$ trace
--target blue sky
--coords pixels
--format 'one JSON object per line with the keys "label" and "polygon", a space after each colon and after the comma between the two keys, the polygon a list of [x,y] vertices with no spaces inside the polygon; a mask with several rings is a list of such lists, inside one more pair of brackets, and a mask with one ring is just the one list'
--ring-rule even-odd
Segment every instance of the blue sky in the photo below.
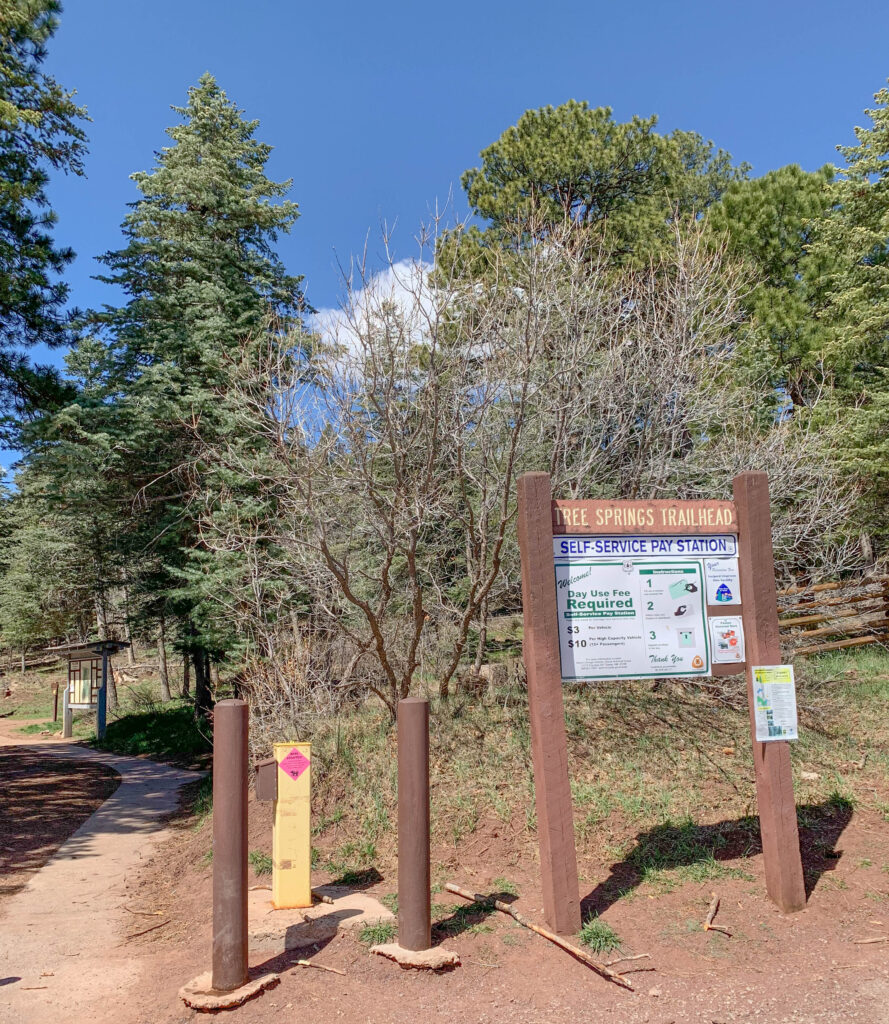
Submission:
{"label": "blue sky", "polygon": [[72,303],[84,307],[115,300],[111,288],[94,281],[95,255],[121,245],[120,220],[137,193],[128,175],[154,165],[153,153],[167,142],[163,129],[175,120],[169,105],[184,103],[187,88],[209,69],[239,106],[262,123],[257,136],[275,147],[268,169],[272,177],[294,179],[292,193],[303,215],[279,249],[291,272],[305,274],[308,298],[317,308],[335,305],[342,288],[336,260],[345,262],[369,240],[371,262],[380,255],[380,224],[397,222],[396,257],[412,256],[414,230],[453,189],[463,213],[459,176],[525,109],[575,99],[613,107],[617,118],[658,113],[662,129],[694,129],[754,167],[754,175],[793,161],[810,170],[836,158],[835,144],[852,141],[852,129],[889,73],[889,19],[872,6],[867,20],[841,16],[836,4],[820,0],[731,3],[649,0],[549,4],[457,0],[446,5],[394,2],[373,4],[224,0],[67,0],[59,32],[51,43],[48,68],[66,87],[75,88],[92,117],[86,179],[54,177],[50,196],[59,215],[56,237],[79,253],[69,272]]}
{"label": "blue sky", "polygon": [[656,0],[546,4],[525,2],[378,3],[205,0],[67,0],[59,32],[51,44],[49,68],[88,108],[92,119],[86,179],[54,179],[51,194],[60,218],[56,236],[79,253],[69,273],[73,302],[84,307],[110,299],[110,288],[93,281],[95,254],[120,245],[119,223],[137,191],[127,175],[151,166],[173,116],[169,105],[183,102],[187,87],[208,69],[248,115],[262,121],[258,136],[275,147],[269,173],[290,178],[303,215],[280,249],[290,271],[306,274],[308,296],[315,306],[333,306],[341,289],[335,262],[362,248],[370,230],[371,256],[379,252],[379,224],[398,220],[398,255],[411,255],[413,233],[434,202],[459,189],[459,176],[525,109],[575,99],[613,107],[618,118],[657,112],[663,129],[694,129],[753,166],[755,175],[792,161],[812,169],[832,159],[889,73],[889,14],[880,18],[877,4],[865,20],[841,15],[837,5],[819,0],[732,3]]}

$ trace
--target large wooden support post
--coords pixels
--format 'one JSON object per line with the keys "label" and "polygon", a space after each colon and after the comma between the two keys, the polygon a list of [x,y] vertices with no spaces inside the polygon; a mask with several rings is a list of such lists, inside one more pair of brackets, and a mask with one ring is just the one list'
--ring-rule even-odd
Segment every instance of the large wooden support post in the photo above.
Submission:
{"label": "large wooden support post", "polygon": [[430,829],[429,769],[429,705],[427,699],[407,698],[399,701],[397,711],[398,753],[398,943],[403,949],[424,950],[431,948]]}
{"label": "large wooden support post", "polygon": [[758,808],[768,895],[785,914],[802,909],[806,900],[788,741],[757,742],[756,735],[752,666],[780,665],[781,657],[771,530],[768,477],[766,473],[742,473],[734,479],[734,494],[739,530],[739,566],[743,622],[746,647],[747,683]]}
{"label": "large wooden support post", "polygon": [[108,668],[108,652],[103,649],[102,656],[101,683],[97,697],[97,738],[100,740],[104,739],[106,731],[107,711],[107,690]]}
{"label": "large wooden support post", "polygon": [[545,919],[553,930],[566,935],[579,931],[581,918],[571,793],[567,763],[567,746],[561,676],[555,584],[550,479],[546,473],[527,473],[518,479],[518,535],[521,557],[524,626],[523,657],[526,670],[544,910]]}
{"label": "large wooden support post", "polygon": [[213,776],[213,919],[212,986],[215,991],[232,991],[248,981],[247,890],[248,709],[245,701],[225,700],[216,704],[214,711]]}

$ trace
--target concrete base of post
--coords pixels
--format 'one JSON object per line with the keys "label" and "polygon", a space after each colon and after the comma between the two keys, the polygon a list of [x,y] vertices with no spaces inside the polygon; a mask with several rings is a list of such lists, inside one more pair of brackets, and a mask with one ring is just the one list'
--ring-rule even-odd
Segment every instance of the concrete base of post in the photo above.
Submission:
{"label": "concrete base of post", "polygon": [[434,947],[423,950],[408,950],[395,943],[387,943],[372,946],[369,952],[383,956],[394,961],[403,967],[410,967],[429,970],[442,970],[459,966],[461,962],[458,954],[440,947]]}
{"label": "concrete base of post", "polygon": [[179,997],[190,1007],[198,1011],[211,1012],[238,1007],[280,981],[280,976],[275,973],[269,973],[251,979],[245,984],[231,991],[225,992],[212,989],[212,972],[206,972],[182,987],[179,991]]}

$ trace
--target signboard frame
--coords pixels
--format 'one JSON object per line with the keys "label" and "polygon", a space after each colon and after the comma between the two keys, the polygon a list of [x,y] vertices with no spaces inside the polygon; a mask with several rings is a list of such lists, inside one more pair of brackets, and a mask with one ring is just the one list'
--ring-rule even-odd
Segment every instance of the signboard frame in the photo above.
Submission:
{"label": "signboard frame", "polygon": [[548,473],[526,473],[518,479],[518,537],[521,557],[524,628],[523,655],[526,671],[545,918],[552,929],[567,935],[580,928],[580,903],[563,700],[553,538],[566,535],[601,535],[702,536],[731,533],[737,536],[741,605],[706,605],[706,617],[740,613],[745,637],[745,662],[711,665],[711,675],[746,673],[757,796],[768,895],[785,914],[803,908],[806,902],[788,741],[762,743],[756,740],[752,666],[781,664],[767,473],[742,473],[734,478],[733,501],[607,500],[553,500]]}

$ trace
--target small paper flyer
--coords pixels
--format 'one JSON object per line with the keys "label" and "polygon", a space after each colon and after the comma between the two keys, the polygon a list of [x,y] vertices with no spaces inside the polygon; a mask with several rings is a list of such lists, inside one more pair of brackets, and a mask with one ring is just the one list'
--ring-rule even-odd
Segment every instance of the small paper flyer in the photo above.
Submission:
{"label": "small paper flyer", "polygon": [[791,665],[752,667],[755,710],[756,739],[760,742],[798,739],[797,709],[796,704],[794,671]]}
{"label": "small paper flyer", "polygon": [[711,635],[711,655],[713,663],[720,664],[742,663],[745,659],[743,623],[741,616],[715,616],[708,619]]}
{"label": "small paper flyer", "polygon": [[704,560],[708,604],[741,605],[738,558],[733,558],[709,558]]}

